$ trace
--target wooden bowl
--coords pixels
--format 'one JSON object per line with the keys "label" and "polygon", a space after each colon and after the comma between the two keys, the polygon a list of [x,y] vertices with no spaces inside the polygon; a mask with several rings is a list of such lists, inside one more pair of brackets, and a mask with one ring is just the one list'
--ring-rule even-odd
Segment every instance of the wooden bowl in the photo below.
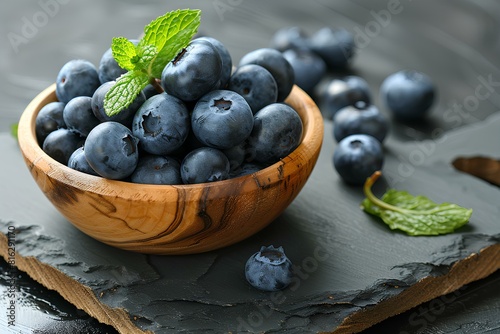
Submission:
{"label": "wooden bowl", "polygon": [[40,109],[49,102],[57,101],[54,84],[37,95],[27,107],[21,117],[18,130],[19,145],[30,172],[41,190],[63,216],[84,233],[104,243],[119,248],[143,253],[160,254],[185,254],[205,252],[233,244],[250,236],[264,228],[286,209],[303,187],[312,171],[319,154],[323,137],[323,120],[318,108],[309,96],[296,86],[286,101],[296,109],[304,124],[303,140],[296,150],[280,161],[253,174],[219,182],[189,185],[144,185],[106,179],[78,172],[56,161],[43,152],[36,140],[35,119]]}

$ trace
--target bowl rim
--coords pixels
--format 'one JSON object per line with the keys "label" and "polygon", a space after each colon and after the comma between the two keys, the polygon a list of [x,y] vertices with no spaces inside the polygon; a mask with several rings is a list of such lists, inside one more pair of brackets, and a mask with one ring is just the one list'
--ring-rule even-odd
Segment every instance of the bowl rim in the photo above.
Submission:
{"label": "bowl rim", "polygon": [[299,112],[303,125],[303,135],[300,143],[296,149],[287,156],[273,164],[256,172],[230,179],[215,182],[192,184],[166,185],[141,184],[120,180],[113,180],[76,171],[48,156],[43,150],[37,139],[35,128],[36,116],[42,107],[48,103],[58,101],[55,92],[56,84],[53,83],[42,91],[30,102],[21,115],[18,128],[18,142],[24,158],[30,169],[37,167],[43,170],[50,177],[69,186],[91,191],[96,194],[108,196],[112,193],[118,191],[120,197],[136,198],[150,193],[155,190],[163,192],[194,189],[201,189],[226,187],[235,182],[246,182],[248,178],[253,178],[256,187],[261,187],[258,180],[271,180],[275,179],[276,170],[285,164],[297,161],[297,167],[309,163],[312,158],[315,163],[322,145],[324,128],[322,116],[318,107],[309,95],[296,85],[294,85],[290,94],[284,102],[293,106],[299,104],[304,111],[304,115]]}

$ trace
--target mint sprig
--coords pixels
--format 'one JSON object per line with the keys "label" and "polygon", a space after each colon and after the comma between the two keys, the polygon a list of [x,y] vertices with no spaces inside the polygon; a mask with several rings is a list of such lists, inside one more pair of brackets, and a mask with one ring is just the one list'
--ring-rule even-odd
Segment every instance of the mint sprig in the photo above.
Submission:
{"label": "mint sprig", "polygon": [[129,106],[146,86],[151,83],[157,86],[156,79],[161,77],[163,69],[189,42],[196,33],[200,24],[201,10],[182,9],[166,13],[154,20],[145,27],[142,39],[136,45],[124,37],[113,38],[111,47],[113,56],[119,66],[129,71],[117,79],[116,83],[108,92],[105,97],[104,106],[107,116],[113,116]]}
{"label": "mint sprig", "polygon": [[455,204],[447,203],[437,204],[423,196],[414,196],[404,191],[398,191],[390,188],[379,200],[371,191],[371,187],[380,176],[381,172],[376,172],[366,180],[364,187],[364,191],[366,198],[361,204],[361,208],[368,213],[379,217],[393,230],[397,229],[405,232],[409,235],[415,236],[448,234],[453,232],[464,225],[468,222],[472,213],[472,209],[466,209]]}

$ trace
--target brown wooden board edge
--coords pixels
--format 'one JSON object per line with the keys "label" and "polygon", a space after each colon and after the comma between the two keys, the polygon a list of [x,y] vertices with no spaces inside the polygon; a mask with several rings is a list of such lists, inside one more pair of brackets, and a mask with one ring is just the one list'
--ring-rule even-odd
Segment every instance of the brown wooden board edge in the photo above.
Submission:
{"label": "brown wooden board edge", "polygon": [[[112,308],[105,304],[100,302],[98,298],[89,287],[84,285],[55,268],[41,262],[33,256],[24,257],[15,252],[15,268],[26,273],[34,280],[51,290],[55,290],[66,300],[102,323],[112,326],[120,333],[141,334],[152,334],[152,332],[139,329],[132,321],[130,317],[124,309],[120,308]],[[8,238],[4,233],[0,233],[0,253],[5,260],[8,261]]]}
{"label": "brown wooden board edge", "polygon": [[495,244],[482,249],[479,253],[474,253],[463,259],[453,264],[450,270],[446,275],[438,276],[428,276],[422,279],[418,282],[395,296],[387,299],[374,306],[367,308],[355,313],[344,319],[340,326],[335,329],[331,334],[339,334],[358,333],[386,319],[412,309],[424,303],[456,291],[468,284],[481,279],[485,278],[500,269],[500,244]]}

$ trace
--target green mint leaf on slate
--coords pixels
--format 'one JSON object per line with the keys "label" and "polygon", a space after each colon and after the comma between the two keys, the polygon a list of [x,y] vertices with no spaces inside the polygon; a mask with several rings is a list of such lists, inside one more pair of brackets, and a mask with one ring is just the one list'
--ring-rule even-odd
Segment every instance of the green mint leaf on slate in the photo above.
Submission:
{"label": "green mint leaf on slate", "polygon": [[466,209],[455,204],[447,203],[437,204],[423,196],[414,196],[404,191],[399,191],[391,189],[386,192],[381,199],[376,198],[371,190],[372,186],[382,173],[376,172],[367,180],[364,186],[364,191],[366,198],[361,204],[361,208],[368,213],[379,217],[393,230],[397,229],[405,232],[409,235],[415,236],[448,234],[465,225],[469,220],[472,213],[472,209]]}
{"label": "green mint leaf on slate", "polygon": [[112,116],[117,114],[122,110],[128,107],[149,83],[156,83],[156,79],[160,77],[164,68],[190,41],[197,31],[200,23],[201,10],[184,9],[169,12],[159,17],[146,26],[144,30],[144,36],[137,45],[123,37],[114,38],[111,47],[113,56],[119,65],[129,72],[117,79],[117,83],[109,90],[105,97],[104,107],[107,115]]}
{"label": "green mint leaf on slate", "polygon": [[139,71],[129,71],[121,76],[114,86],[109,90],[105,97],[104,107],[108,116],[113,116],[117,114],[122,110],[130,105],[141,91],[149,82],[149,78],[146,73]]}
{"label": "green mint leaf on slate", "polygon": [[159,78],[166,64],[176,56],[189,42],[196,33],[200,23],[201,10],[177,10],[168,13],[155,20],[145,27],[144,32],[144,36],[139,43],[139,47],[150,45],[154,45],[158,51],[156,58],[151,61],[151,72],[152,76]]}

